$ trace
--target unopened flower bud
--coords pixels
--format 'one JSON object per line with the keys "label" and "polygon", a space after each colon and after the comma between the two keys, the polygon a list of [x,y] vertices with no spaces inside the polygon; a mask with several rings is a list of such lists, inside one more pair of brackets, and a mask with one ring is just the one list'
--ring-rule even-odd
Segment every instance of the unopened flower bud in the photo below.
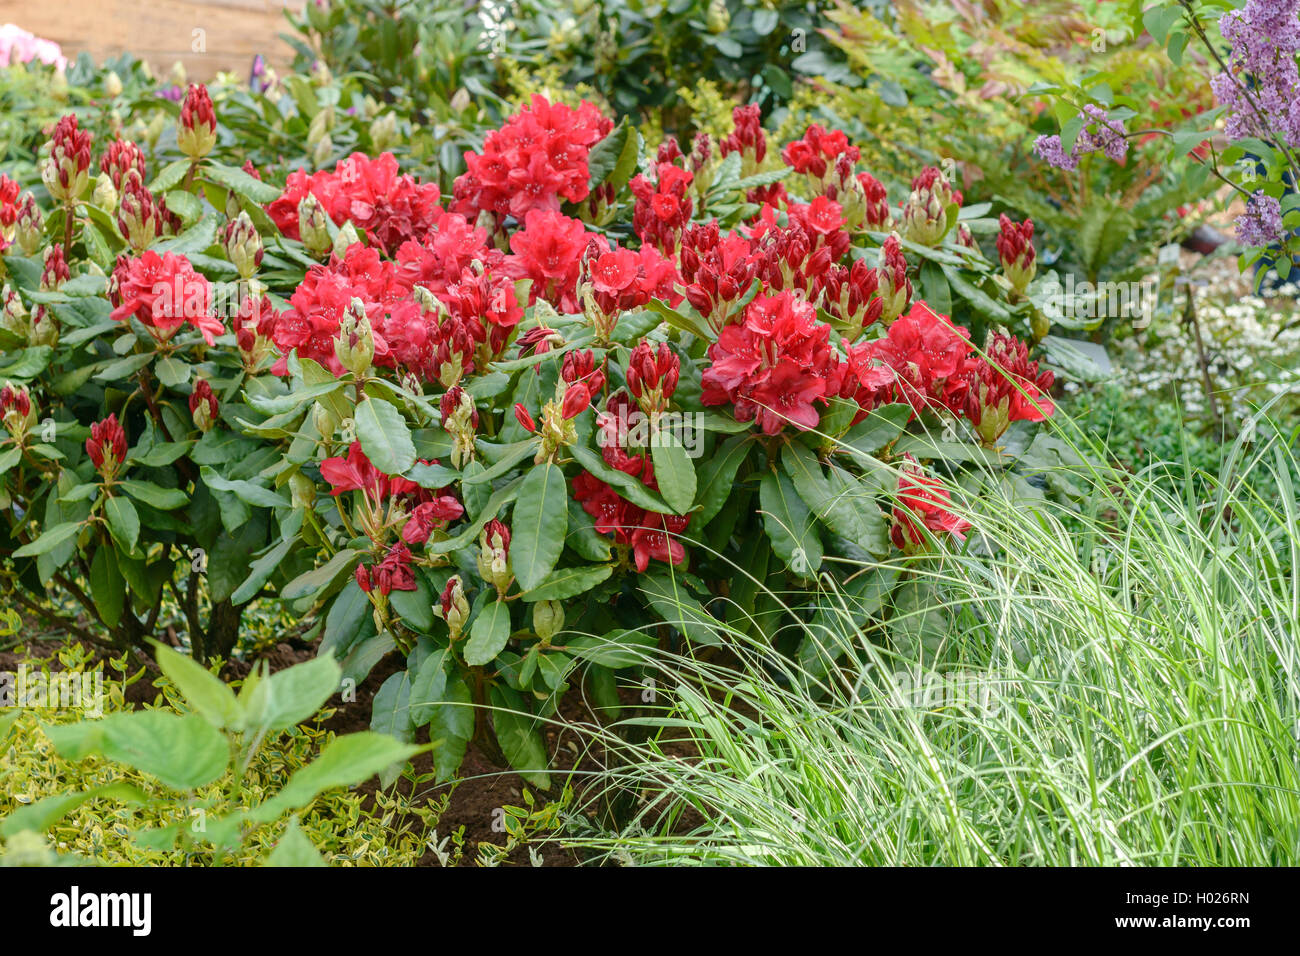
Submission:
{"label": "unopened flower bud", "polygon": [[260,266],[264,253],[264,248],[260,235],[246,212],[240,212],[237,218],[227,224],[223,236],[223,247],[228,259],[236,268],[241,278],[246,280],[252,277]]}
{"label": "unopened flower bud", "polygon": [[313,404],[312,415],[313,423],[322,440],[327,442],[332,440],[340,423],[336,415],[324,404],[317,402]]}
{"label": "unopened flower bud", "polygon": [[885,241],[881,248],[880,263],[877,270],[879,295],[882,303],[881,320],[887,325],[892,322],[908,308],[912,294],[912,285],[907,276],[907,265],[902,253],[900,240],[896,234],[891,234]]}
{"label": "unopened flower bud", "polygon": [[97,178],[95,187],[92,196],[92,204],[112,214],[116,210],[118,202],[118,193],[109,174],[101,173]]}
{"label": "unopened flower bud", "polygon": [[217,420],[218,402],[209,382],[205,379],[200,378],[196,382],[189,400],[189,406],[194,426],[206,434]]}
{"label": "unopened flower bud", "polygon": [[18,203],[15,225],[15,239],[25,256],[34,256],[44,244],[44,215],[35,202],[34,196],[29,192],[23,194]]}
{"label": "unopened flower bud", "polygon": [[212,101],[204,84],[190,84],[177,122],[177,143],[179,150],[195,162],[210,153],[216,142],[217,123]]}
{"label": "unopened flower bud", "polygon": [[434,613],[446,622],[453,640],[459,637],[469,616],[470,607],[465,595],[460,577],[455,575],[450,578],[433,609]]}
{"label": "unopened flower bud", "polygon": [[716,35],[725,32],[729,26],[731,21],[730,13],[725,0],[710,0],[707,10],[706,25],[709,32]]}
{"label": "unopened flower bud", "polygon": [[35,307],[31,315],[31,322],[28,340],[30,346],[45,346],[54,347],[58,343],[60,328],[57,318],[42,304]]}
{"label": "unopened flower bud", "polygon": [[533,607],[533,629],[544,645],[548,645],[553,637],[563,629],[565,622],[565,615],[563,607],[559,601],[537,601]]}
{"label": "unopened flower bud", "polygon": [[959,196],[953,190],[943,172],[935,167],[928,167],[912,182],[912,190],[902,214],[902,234],[907,240],[921,245],[932,246],[938,245],[949,232],[949,210],[955,204],[960,205]]}
{"label": "unopened flower bud", "polygon": [[80,197],[88,184],[91,153],[92,134],[88,131],[80,130],[75,116],[70,114],[61,118],[56,125],[50,140],[50,153],[42,165],[41,172],[43,181],[52,198],[65,203],[74,201]]}
{"label": "unopened flower bud", "polygon": [[320,256],[332,249],[333,241],[329,233],[327,212],[314,194],[309,193],[300,201],[298,209],[300,235],[303,243],[312,254]]}
{"label": "unopened flower bud", "polygon": [[1033,231],[1033,221],[1027,218],[1023,223],[1017,224],[1003,213],[999,220],[1000,230],[996,243],[1004,274],[1015,290],[1023,293],[1036,273],[1036,252],[1032,241]]}
{"label": "unopened flower bud", "polygon": [[350,220],[339,229],[332,246],[332,255],[341,260],[346,256],[347,251],[350,247],[359,243],[360,239],[356,228]]}
{"label": "unopened flower bud", "polygon": [[397,140],[397,116],[392,110],[378,117],[371,124],[369,130],[374,152],[382,152],[386,150]]}
{"label": "unopened flower bud", "polygon": [[109,71],[104,78],[103,85],[105,95],[111,99],[121,96],[123,91],[123,86],[120,76],[114,71]]}
{"label": "unopened flower bud", "polygon": [[372,327],[363,302],[358,298],[353,298],[340,323],[335,345],[335,356],[344,368],[356,375],[362,375],[370,368],[374,353],[374,340]]}
{"label": "unopened flower bud", "polygon": [[297,509],[308,509],[312,507],[316,496],[316,487],[314,482],[300,472],[294,472],[289,479],[289,484],[292,506]]}
{"label": "unopened flower bud", "polygon": [[509,552],[511,536],[510,531],[504,523],[494,517],[484,528],[480,534],[480,548],[477,559],[479,573],[483,580],[493,585],[499,592],[504,593],[513,578]]}

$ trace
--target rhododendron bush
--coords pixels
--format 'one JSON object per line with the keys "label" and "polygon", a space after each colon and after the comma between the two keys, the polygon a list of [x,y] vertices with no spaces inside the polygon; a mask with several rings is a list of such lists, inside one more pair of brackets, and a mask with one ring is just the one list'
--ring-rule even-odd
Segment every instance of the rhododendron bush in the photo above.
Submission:
{"label": "rhododendron bush", "polygon": [[[782,615],[808,616],[821,575],[839,576],[844,559],[890,559],[842,584],[860,599],[859,624],[880,614],[896,581],[970,543],[965,504],[990,484],[1030,498],[1048,493],[1034,474],[1051,455],[1035,425],[1053,414],[1053,373],[1034,354],[1048,327],[1025,291],[1037,268],[1032,225],[971,208],[939,168],[918,169],[907,195],[889,196],[842,131],[813,126],[791,143],[770,142],[757,106],[737,107],[729,136],[648,143],[631,123],[535,95],[465,155],[450,192],[436,185],[445,172],[365,152],[272,183],[256,167],[213,160],[222,120],[204,88],[191,87],[178,110],[175,155],[151,162],[131,141],[98,142],[69,115],[53,128],[37,182],[0,181],[5,273],[0,362],[5,545],[19,589],[58,584],[122,646],[152,635],[165,597],[182,608],[193,653],[204,658],[233,653],[241,614],[254,601],[280,601],[358,683],[388,654],[405,661],[375,696],[374,727],[408,740],[427,725],[439,775],[454,774],[471,740],[545,786],[547,760],[538,724],[577,683],[609,714],[618,713],[619,677],[659,644],[723,645],[734,631],[779,633]],[[835,654],[811,637],[775,649],[832,667]]]}

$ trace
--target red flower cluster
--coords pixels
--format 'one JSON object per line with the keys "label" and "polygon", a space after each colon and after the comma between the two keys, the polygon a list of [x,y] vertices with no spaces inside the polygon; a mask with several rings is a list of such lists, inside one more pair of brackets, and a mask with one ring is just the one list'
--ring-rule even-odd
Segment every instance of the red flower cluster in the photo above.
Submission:
{"label": "red flower cluster", "polygon": [[587,269],[592,285],[593,297],[598,308],[607,315],[642,307],[652,298],[663,299],[673,306],[682,298],[674,287],[679,276],[673,260],[662,255],[653,245],[645,244],[636,252],[611,244],[602,236],[594,236],[589,242],[586,254]]}
{"label": "red flower cluster", "polygon": [[966,328],[953,326],[948,318],[935,312],[923,302],[916,302],[908,313],[892,323],[886,337],[849,349],[850,367],[861,372],[859,379],[866,376],[874,358],[894,375],[890,390],[893,400],[908,403],[918,412],[928,408],[946,408],[958,415],[964,407],[966,383],[963,376],[970,369],[972,348]]}
{"label": "red flower cluster", "polygon": [[965,375],[965,397],[964,410],[984,445],[993,445],[1014,420],[1041,421],[1053,414],[1055,407],[1048,394],[1054,380],[1052,371],[1039,371],[1038,362],[1029,360],[1027,345],[1009,335],[994,332],[986,349],[988,360],[972,363]]}
{"label": "red flower cluster", "polygon": [[782,151],[782,157],[787,165],[793,167],[795,171],[823,181],[829,169],[833,169],[840,154],[846,155],[850,162],[856,162],[860,157],[860,149],[849,144],[846,134],[839,130],[828,131],[818,124],[812,124],[807,129],[803,138],[789,143]]}
{"label": "red flower cluster", "polygon": [[830,327],[817,321],[815,308],[801,297],[789,291],[771,297],[759,296],[746,307],[742,324],[726,326],[708,352],[711,364],[702,375],[702,400],[705,405],[733,404],[737,421],[756,419],[765,434],[775,435],[789,422],[803,431],[817,426],[820,416],[812,404],[838,394],[844,382],[844,368],[829,345]]}
{"label": "red flower cluster", "polygon": [[126,458],[127,450],[126,435],[115,414],[111,414],[105,419],[91,425],[90,434],[85,443],[87,453],[96,470],[105,478],[112,478]]}
{"label": "red flower cluster", "polygon": [[631,352],[626,371],[627,389],[646,413],[666,410],[670,397],[675,393],[680,376],[680,358],[667,343],[661,343],[656,351],[649,342],[642,340]]}
{"label": "red flower cluster", "polygon": [[751,257],[752,247],[749,240],[737,234],[720,235],[718,224],[715,220],[707,224],[691,224],[683,233],[679,257],[686,298],[706,319],[714,330],[719,330],[729,321],[732,307],[748,290],[758,273],[758,262]]}
{"label": "red flower cluster", "polygon": [[404,279],[410,286],[421,285],[441,297],[450,285],[460,280],[463,273],[477,262],[487,269],[495,269],[501,265],[505,258],[502,252],[489,244],[487,230],[471,225],[462,215],[448,213],[441,216],[433,227],[417,240],[407,240],[397,250],[396,259]]}
{"label": "red flower cluster", "polygon": [[223,322],[211,314],[211,290],[207,278],[197,272],[184,255],[147,250],[137,257],[119,256],[109,284],[110,298],[115,307],[110,316],[120,322],[134,316],[161,341],[167,340],[187,321],[200,331],[209,346],[224,330]]}
{"label": "red flower cluster", "polygon": [[387,152],[374,159],[357,152],[337,163],[334,171],[319,171],[310,175],[300,170],[289,175],[283,194],[267,207],[268,213],[284,235],[292,239],[299,239],[298,205],[309,194],[314,195],[336,226],[348,222],[366,233],[375,244],[389,253],[408,240],[419,240],[436,224],[443,213],[438,186],[434,183],[420,184],[410,174],[401,174],[395,157]]}
{"label": "red flower cluster", "polygon": [[[677,538],[689,524],[689,516],[677,516],[648,511],[624,499],[607,484],[584,470],[573,479],[574,498],[593,519],[596,530],[603,534],[613,534],[617,543],[631,548],[637,570],[644,572],[652,559],[678,565],[685,560],[685,548]],[[641,480],[649,489],[658,490],[650,457],[646,450],[635,451],[629,448],[629,430],[632,407],[626,392],[619,391],[610,397],[605,410],[597,415],[598,440],[604,460],[609,466]]]}
{"label": "red flower cluster", "polygon": [[866,328],[882,318],[883,302],[878,293],[879,287],[877,271],[870,266],[865,258],[857,258],[850,268],[837,264],[831,266],[815,280],[818,304],[837,320],[850,326],[855,330]]}
{"label": "red flower cluster", "polygon": [[330,457],[320,463],[321,476],[331,485],[331,494],[336,496],[348,491],[359,490],[364,492],[374,504],[379,504],[392,497],[411,509],[401,531],[402,540],[408,544],[420,544],[427,540],[433,530],[461,517],[464,512],[463,506],[454,496],[431,491],[399,476],[388,476],[374,466],[361,448],[360,443],[353,441],[345,457]]}
{"label": "red flower cluster", "polygon": [[892,512],[891,537],[894,545],[910,555],[925,550],[927,541],[924,528],[935,535],[947,533],[963,541],[970,524],[950,510],[952,498],[938,479],[926,475],[911,455],[907,455],[897,488],[897,500]]}
{"label": "red flower cluster", "polygon": [[368,593],[376,589],[382,594],[387,595],[394,591],[412,591],[417,589],[414,572],[411,562],[412,556],[408,547],[400,541],[391,545],[382,560],[376,565],[369,567],[361,563],[357,566],[354,573],[355,578],[362,591]]}
{"label": "red flower cluster", "polygon": [[590,175],[587,163],[589,148],[613,130],[613,121],[601,115],[596,106],[584,101],[576,110],[562,104],[553,104],[539,94],[517,113],[509,117],[501,129],[487,133],[482,153],[465,152],[467,172],[455,180],[453,210],[473,220],[483,211],[523,220],[533,210],[559,211],[562,200],[578,203],[588,196]]}
{"label": "red flower cluster", "polygon": [[530,295],[530,304],[540,298],[564,312],[580,312],[576,291],[582,256],[587,247],[587,233],[583,223],[550,209],[536,207],[529,210],[524,219],[524,228],[513,233],[510,238],[511,256],[506,260],[505,270],[515,278],[533,279]]}
{"label": "red flower cluster", "polygon": [[659,163],[657,170],[657,181],[652,184],[644,175],[638,174],[629,183],[629,188],[635,197],[632,227],[643,242],[652,244],[669,256],[675,251],[682,231],[690,220],[694,204],[687,192],[694,176],[691,172],[670,163]]}
{"label": "red flower cluster", "polygon": [[1023,292],[1035,273],[1036,254],[1032,239],[1034,228],[1032,220],[1028,219],[1018,225],[1005,214],[999,217],[1000,232],[995,243],[1004,272],[1015,288]]}

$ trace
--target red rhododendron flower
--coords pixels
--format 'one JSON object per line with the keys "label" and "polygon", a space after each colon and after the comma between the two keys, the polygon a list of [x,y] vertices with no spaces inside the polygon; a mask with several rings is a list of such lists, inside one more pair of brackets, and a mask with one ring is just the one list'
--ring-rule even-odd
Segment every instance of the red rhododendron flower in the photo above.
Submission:
{"label": "red rhododendron flower", "polygon": [[816,320],[816,310],[810,303],[788,291],[775,296],[756,298],[746,309],[742,324],[727,326],[707,352],[712,364],[703,373],[702,402],[707,405],[733,404],[737,421],[756,419],[765,434],[777,434],[788,421],[801,430],[815,428],[820,417],[813,403],[839,393],[845,371],[829,344],[830,327]]}
{"label": "red rhododendron flower", "polygon": [[351,222],[384,251],[396,250],[404,241],[421,239],[438,222],[443,213],[438,186],[433,183],[419,184],[410,174],[401,174],[395,156],[386,152],[373,159],[361,153],[355,153],[337,163],[333,171],[322,171],[309,175],[302,170],[289,174],[282,195],[267,206],[267,212],[286,237],[299,240],[298,205],[309,193],[315,196],[336,225]]}
{"label": "red rhododendron flower", "polygon": [[580,310],[576,295],[576,287],[579,276],[581,258],[588,244],[584,223],[548,209],[533,208],[526,215],[523,229],[516,231],[509,239],[513,255],[508,258],[505,269],[515,278],[533,279],[530,300],[544,299],[562,312],[576,312]]}
{"label": "red rhododendron flower", "polygon": [[487,133],[482,153],[465,152],[467,172],[455,180],[453,210],[473,220],[483,211],[524,220],[532,210],[559,211],[562,200],[578,203],[588,196],[590,175],[587,160],[590,148],[613,129],[613,121],[601,115],[594,105],[584,101],[576,110],[563,104],[553,104],[542,95],[534,95],[530,103],[506,120],[501,129]]}
{"label": "red rhododendron flower", "polygon": [[910,555],[925,550],[926,538],[923,528],[936,535],[947,533],[962,541],[971,525],[951,510],[951,497],[938,479],[925,474],[911,455],[907,455],[897,488],[897,500],[892,512],[891,537],[894,545]]}
{"label": "red rhododendron flower", "polygon": [[225,330],[222,321],[211,314],[211,290],[207,278],[196,272],[186,257],[168,252],[161,255],[153,250],[147,250],[138,257],[120,256],[109,283],[109,295],[115,307],[110,316],[119,322],[133,316],[162,340],[169,339],[187,320],[200,331],[209,345]]}
{"label": "red rhododendron flower", "polygon": [[966,383],[963,376],[972,365],[972,346],[966,328],[952,325],[949,319],[935,312],[923,302],[916,302],[908,313],[893,322],[886,337],[861,345],[852,351],[852,361],[863,363],[874,358],[894,373],[893,391],[896,400],[910,404],[918,412],[930,408],[945,408],[959,415],[964,409]]}

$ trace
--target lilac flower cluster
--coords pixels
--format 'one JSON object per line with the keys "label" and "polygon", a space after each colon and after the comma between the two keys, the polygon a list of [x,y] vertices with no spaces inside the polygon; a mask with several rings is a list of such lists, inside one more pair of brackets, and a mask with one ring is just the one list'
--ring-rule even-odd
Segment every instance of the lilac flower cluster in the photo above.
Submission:
{"label": "lilac flower cluster", "polygon": [[1248,0],[1244,7],[1224,14],[1219,23],[1220,33],[1231,45],[1228,63],[1230,69],[1212,78],[1211,87],[1218,101],[1226,107],[1225,132],[1230,139],[1254,137],[1270,140],[1279,138],[1289,145],[1300,145],[1300,72],[1297,68],[1296,55],[1300,50],[1300,0]]}
{"label": "lilac flower cluster", "polygon": [[1266,247],[1280,243],[1283,237],[1283,227],[1280,200],[1258,190],[1247,201],[1245,213],[1235,223],[1236,238],[1244,246],[1255,248]]}
{"label": "lilac flower cluster", "polygon": [[1099,107],[1091,104],[1084,107],[1079,116],[1088,119],[1088,124],[1079,133],[1070,152],[1066,153],[1059,135],[1041,135],[1034,142],[1034,153],[1050,165],[1063,170],[1075,170],[1082,155],[1101,151],[1113,161],[1120,161],[1126,156],[1128,148],[1127,132],[1124,123],[1110,119],[1106,111]]}

